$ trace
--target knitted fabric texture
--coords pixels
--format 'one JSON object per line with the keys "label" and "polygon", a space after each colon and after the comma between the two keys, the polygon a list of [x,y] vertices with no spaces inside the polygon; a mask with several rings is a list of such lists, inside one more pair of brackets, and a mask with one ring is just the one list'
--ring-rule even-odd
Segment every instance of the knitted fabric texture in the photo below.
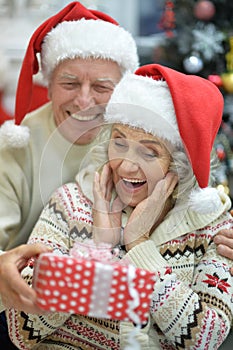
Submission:
{"label": "knitted fabric texture", "polygon": [[[167,234],[161,240],[160,245],[156,247],[154,235],[159,235],[159,227],[152,235],[151,239],[135,247],[122,257],[129,259],[135,266],[161,272],[155,283],[150,312],[150,321],[146,327],[140,330],[138,340],[142,349],[158,348],[156,344],[160,343],[161,349],[193,348],[204,349],[217,349],[224,340],[229,332],[233,313],[232,296],[233,289],[232,278],[229,271],[230,261],[217,255],[216,248],[213,242],[213,237],[220,229],[233,227],[232,217],[224,212],[226,208],[223,204],[223,212],[218,218],[214,217],[202,229],[197,214],[190,213],[189,227],[190,231],[186,231],[186,227],[181,220],[178,225],[174,214],[167,218],[176,229],[172,235]],[[126,346],[129,333],[133,327],[130,323],[105,320],[75,315],[56,313],[38,316],[27,314],[10,309],[7,314],[10,336],[15,345],[20,349],[30,349],[34,346],[40,350],[68,349],[73,350],[79,347],[83,349],[122,349]],[[77,240],[84,241],[92,237],[92,203],[85,197],[77,184],[73,183],[65,185],[56,191],[42,213],[28,243],[42,242],[52,247],[57,254],[67,254]],[[23,271],[24,278],[30,284],[32,279],[33,269],[33,260]]]}

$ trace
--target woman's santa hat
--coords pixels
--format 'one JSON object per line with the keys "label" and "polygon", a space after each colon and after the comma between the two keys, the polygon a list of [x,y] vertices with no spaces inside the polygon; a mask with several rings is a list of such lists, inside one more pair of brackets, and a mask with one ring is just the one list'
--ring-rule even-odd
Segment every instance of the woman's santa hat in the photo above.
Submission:
{"label": "woman's santa hat", "polygon": [[33,83],[33,75],[37,74],[39,70],[38,53],[41,57],[41,67],[45,80],[48,80],[51,73],[58,64],[63,60],[69,58],[73,59],[77,57],[86,58],[90,57],[95,58],[109,59],[119,64],[123,72],[136,70],[139,64],[136,44],[131,34],[127,31],[119,26],[117,22],[109,16],[99,11],[88,9],[75,0],[69,4],[63,9],[40,25],[31,37],[24,59],[21,69],[16,93],[15,116],[15,124],[8,122],[4,124],[0,130],[0,144],[15,147],[23,147],[27,144],[29,136],[29,132],[27,128],[20,125],[23,119],[30,109],[32,99]]}
{"label": "woman's santa hat", "polygon": [[134,74],[126,74],[116,87],[111,97],[108,105],[106,109],[105,120],[112,123],[123,123],[134,127],[138,127],[157,136],[165,139],[169,141],[174,145],[183,144],[190,161],[195,176],[199,186],[199,190],[192,193],[190,197],[193,209],[202,213],[215,211],[219,207],[220,201],[215,189],[208,187],[210,171],[210,162],[211,152],[215,138],[222,120],[223,106],[223,96],[215,85],[209,81],[198,76],[184,74],[167,67],[156,64],[150,64],[139,68]]}

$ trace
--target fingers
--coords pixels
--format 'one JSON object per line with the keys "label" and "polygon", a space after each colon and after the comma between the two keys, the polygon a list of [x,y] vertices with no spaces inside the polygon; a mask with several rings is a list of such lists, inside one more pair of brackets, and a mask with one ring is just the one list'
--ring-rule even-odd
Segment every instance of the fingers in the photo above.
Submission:
{"label": "fingers", "polygon": [[118,196],[114,199],[112,206],[112,208],[111,212],[114,213],[120,212],[124,209],[125,205]]}
{"label": "fingers", "polygon": [[100,175],[98,172],[95,173],[94,184],[93,192],[95,197],[95,199],[101,198],[105,200],[110,201],[111,200],[113,184],[111,174],[110,168],[108,164],[105,164],[101,173]]}
{"label": "fingers", "polygon": [[229,259],[233,260],[233,249],[228,247],[228,246],[223,244],[219,244],[216,248],[218,253],[223,256]]}
{"label": "fingers", "polygon": [[27,259],[34,257],[42,253],[48,252],[52,250],[52,248],[47,246],[43,244],[38,243],[36,244],[28,244],[22,245],[16,248],[15,247],[15,253],[14,251],[14,250],[7,252],[13,254],[13,252],[20,257],[23,257]]}
{"label": "fingers", "polygon": [[31,311],[32,308],[36,308],[36,295],[35,291],[31,288],[29,286],[23,279],[19,274],[17,269],[12,267],[8,272],[12,279],[7,279],[7,277],[3,276],[4,283],[5,285],[4,289],[2,293],[2,301],[4,306],[8,308],[11,307],[21,310],[27,311]]}
{"label": "fingers", "polygon": [[224,230],[220,230],[215,237],[224,236],[222,237],[227,237],[233,240],[233,229],[222,229]]}
{"label": "fingers", "polygon": [[220,245],[220,244],[225,246],[229,248],[230,249],[232,249],[232,255],[233,253],[233,240],[231,236],[231,233],[226,231],[226,233],[222,234],[217,234],[214,238],[214,242],[216,245]]}
{"label": "fingers", "polygon": [[167,198],[171,195],[175,188],[178,182],[178,177],[175,173],[169,172],[168,172],[165,177],[164,179],[165,183],[165,187],[166,195],[168,196],[166,196]]}
{"label": "fingers", "polygon": [[1,297],[3,304],[7,307],[12,307],[29,312],[34,311],[40,311],[36,305],[36,294],[34,290],[24,281],[20,274],[21,269],[25,266],[29,258],[30,258],[44,252],[51,251],[51,249],[41,244],[36,244],[32,245],[22,245],[7,252],[0,256],[0,291]]}
{"label": "fingers", "polygon": [[177,184],[178,180],[178,179],[177,175],[171,172],[170,172],[166,174],[165,178],[161,179],[156,185],[152,193],[148,198],[150,202],[150,204],[148,203],[150,206],[153,201],[155,206],[159,201],[160,205],[164,204],[169,197],[170,197],[174,190]]}
{"label": "fingers", "polygon": [[[219,231],[217,235],[215,236],[213,240],[216,245],[216,249],[219,254],[231,260],[233,260],[233,230],[231,229],[227,229],[229,230],[223,230]],[[233,267],[230,268],[231,275],[233,275]]]}
{"label": "fingers", "polygon": [[109,201],[111,200],[113,184],[111,174],[110,168],[108,164],[105,164],[102,171],[100,178],[100,187],[101,191],[104,195],[104,198]]}

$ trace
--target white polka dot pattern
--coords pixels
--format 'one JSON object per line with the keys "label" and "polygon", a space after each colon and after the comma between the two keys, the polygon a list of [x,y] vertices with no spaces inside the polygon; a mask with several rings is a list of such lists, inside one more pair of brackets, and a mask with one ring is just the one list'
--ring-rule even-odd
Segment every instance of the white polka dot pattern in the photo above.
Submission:
{"label": "white polka dot pattern", "polygon": [[[132,300],[129,288],[128,266],[124,266],[116,263],[112,264],[82,259],[66,256],[58,256],[51,253],[46,253],[40,255],[36,262],[34,270],[33,285],[38,295],[38,303],[40,307],[46,310],[88,315],[96,317],[130,321],[129,309],[129,305]],[[141,323],[145,323],[148,317],[150,301],[153,289],[154,281],[154,273],[136,268],[133,283],[133,288],[137,291],[139,298],[139,305],[133,310],[138,316]]]}

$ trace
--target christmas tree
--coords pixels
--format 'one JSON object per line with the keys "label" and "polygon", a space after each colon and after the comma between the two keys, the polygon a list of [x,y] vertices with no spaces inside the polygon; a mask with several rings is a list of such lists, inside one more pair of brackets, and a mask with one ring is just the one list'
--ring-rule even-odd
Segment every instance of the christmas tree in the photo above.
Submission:
{"label": "christmas tree", "polygon": [[220,162],[220,166],[217,172],[217,184],[223,186],[225,191],[229,193],[232,198],[233,189],[229,188],[229,181],[233,172],[233,63],[233,0],[171,0],[165,2],[164,12],[158,25],[165,31],[165,39],[163,43],[160,47],[156,47],[153,53],[152,61],[161,63],[178,70],[187,74],[195,74],[201,76],[210,80],[219,88],[223,95],[225,104],[222,125],[215,142],[216,153]]}

